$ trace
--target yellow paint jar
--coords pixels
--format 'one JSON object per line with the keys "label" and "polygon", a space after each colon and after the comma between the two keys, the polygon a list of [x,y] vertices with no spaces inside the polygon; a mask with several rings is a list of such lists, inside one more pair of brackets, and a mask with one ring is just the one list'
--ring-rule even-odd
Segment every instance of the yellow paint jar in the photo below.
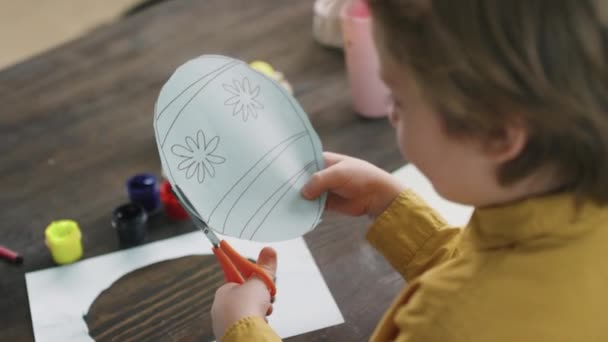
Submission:
{"label": "yellow paint jar", "polygon": [[77,223],[72,220],[58,220],[50,223],[45,230],[45,241],[55,263],[62,265],[74,262],[78,260],[82,257],[83,251],[81,239],[81,232]]}

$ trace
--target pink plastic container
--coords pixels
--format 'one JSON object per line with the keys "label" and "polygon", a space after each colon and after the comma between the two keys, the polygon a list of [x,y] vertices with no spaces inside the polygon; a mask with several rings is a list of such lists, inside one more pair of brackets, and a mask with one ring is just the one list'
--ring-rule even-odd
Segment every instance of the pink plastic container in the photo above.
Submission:
{"label": "pink plastic container", "polygon": [[367,4],[361,0],[354,0],[344,7],[341,17],[344,45],[345,57],[350,87],[354,110],[364,117],[377,118],[386,116],[389,111],[389,90],[380,77],[380,70],[378,54],[372,36],[372,18]]}

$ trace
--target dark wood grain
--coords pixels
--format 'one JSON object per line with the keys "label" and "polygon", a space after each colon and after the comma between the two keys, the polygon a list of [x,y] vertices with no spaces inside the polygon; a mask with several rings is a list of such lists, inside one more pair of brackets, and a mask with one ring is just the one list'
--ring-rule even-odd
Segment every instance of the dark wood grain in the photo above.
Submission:
{"label": "dark wood grain", "polygon": [[134,341],[168,339],[175,341],[195,341],[199,342],[214,341],[210,311],[214,289],[222,285],[224,280],[222,271],[213,255],[193,255],[156,263],[137,270],[123,276],[102,292],[93,302],[84,318],[87,324],[90,336],[96,341]]}
{"label": "dark wood grain", "polygon": [[[160,88],[177,66],[189,59],[205,53],[227,54],[244,60],[265,59],[285,73],[295,89],[295,93],[321,137],[325,149],[348,154],[368,160],[387,170],[393,170],[403,163],[395,146],[393,133],[386,120],[363,120],[351,111],[342,53],[315,44],[311,35],[312,1],[248,0],[182,0],[167,2],[121,21],[98,29],[77,40],[0,72],[0,242],[24,254],[25,264],[21,267],[0,263],[0,341],[28,341],[33,339],[24,273],[54,266],[43,241],[43,230],[52,219],[73,218],[82,226],[85,258],[114,251],[119,247],[110,224],[110,214],[113,208],[127,200],[123,182],[131,175],[142,171],[161,172],[152,129],[153,106]],[[306,236],[306,240],[346,320],[345,324],[291,338],[292,341],[365,341],[393,297],[403,284],[402,280],[365,241],[364,235],[369,222],[364,218],[350,218],[327,213],[321,226]],[[194,230],[189,222],[175,223],[158,214],[151,219],[149,242]],[[145,282],[149,276],[142,274],[139,281]]]}

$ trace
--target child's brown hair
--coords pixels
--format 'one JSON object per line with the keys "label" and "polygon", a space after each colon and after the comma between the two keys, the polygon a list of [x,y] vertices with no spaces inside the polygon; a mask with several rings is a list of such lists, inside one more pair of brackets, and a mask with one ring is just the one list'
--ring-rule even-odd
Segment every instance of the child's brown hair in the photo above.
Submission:
{"label": "child's brown hair", "polygon": [[608,0],[369,0],[380,42],[391,58],[409,71],[442,118],[448,133],[458,136],[490,137],[501,133],[505,123],[515,118],[522,121],[529,130],[528,142],[520,156],[502,166],[498,173],[498,180],[505,186],[529,175],[543,166],[551,165],[555,167],[561,180],[582,199],[592,199],[600,203],[608,203],[608,33],[606,27],[608,13]]}

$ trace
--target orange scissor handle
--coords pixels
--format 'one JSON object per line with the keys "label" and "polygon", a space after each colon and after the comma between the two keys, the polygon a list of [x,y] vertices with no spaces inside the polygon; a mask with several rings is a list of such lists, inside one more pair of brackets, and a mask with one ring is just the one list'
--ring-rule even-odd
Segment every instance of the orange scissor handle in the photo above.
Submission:
{"label": "orange scissor handle", "polygon": [[225,280],[227,283],[231,282],[241,284],[243,284],[245,280],[241,274],[227,255],[219,248],[213,246],[213,252],[216,256],[224,273]]}
{"label": "orange scissor handle", "polygon": [[219,248],[214,247],[213,251],[217,258],[224,272],[225,276],[226,282],[233,282],[243,284],[245,280],[255,275],[263,281],[270,293],[271,297],[276,296],[276,288],[273,280],[263,268],[243,257],[237,252],[224,240],[221,240]]}

